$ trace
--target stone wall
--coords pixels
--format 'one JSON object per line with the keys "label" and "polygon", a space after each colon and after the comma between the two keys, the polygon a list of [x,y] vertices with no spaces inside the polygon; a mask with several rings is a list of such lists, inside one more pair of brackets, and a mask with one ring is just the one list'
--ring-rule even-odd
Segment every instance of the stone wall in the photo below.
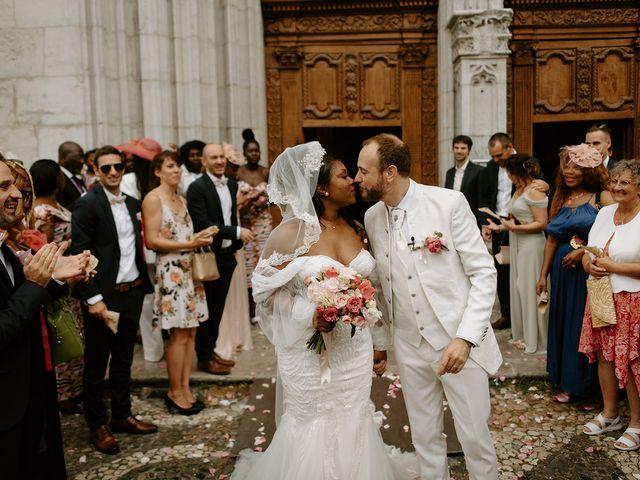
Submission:
{"label": "stone wall", "polygon": [[118,144],[135,137],[152,136],[166,146],[168,142],[180,143],[195,138],[211,141],[229,141],[240,147],[242,128],[252,127],[266,152],[266,113],[262,25],[260,0],[0,0],[0,145],[28,163],[40,158],[55,158],[58,143],[72,139],[88,149],[107,143]]}

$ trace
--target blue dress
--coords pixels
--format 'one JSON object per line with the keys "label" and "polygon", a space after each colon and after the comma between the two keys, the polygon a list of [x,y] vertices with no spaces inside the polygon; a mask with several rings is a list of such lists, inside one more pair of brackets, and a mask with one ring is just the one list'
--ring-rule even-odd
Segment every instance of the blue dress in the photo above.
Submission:
{"label": "blue dress", "polygon": [[587,274],[580,264],[573,268],[565,268],[562,264],[563,257],[572,250],[569,242],[575,234],[586,242],[591,228],[597,215],[597,209],[587,202],[575,208],[563,207],[549,223],[547,227],[547,233],[558,240],[558,246],[554,256],[551,269],[547,361],[547,369],[549,376],[549,381],[560,386],[561,391],[580,396],[589,396],[597,387],[597,364],[589,364],[587,357],[577,351],[579,343],[587,294],[586,287]]}

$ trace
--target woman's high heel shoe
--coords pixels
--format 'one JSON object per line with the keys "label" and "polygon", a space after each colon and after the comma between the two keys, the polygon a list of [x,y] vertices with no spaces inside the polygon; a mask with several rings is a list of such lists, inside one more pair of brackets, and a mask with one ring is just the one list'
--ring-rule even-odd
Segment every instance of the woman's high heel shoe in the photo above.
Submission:
{"label": "woman's high heel shoe", "polygon": [[188,408],[183,408],[178,405],[165,393],[164,400],[165,404],[169,412],[169,413],[173,414],[175,409],[178,414],[188,416],[193,415],[199,413],[203,408],[195,405],[195,404]]}
{"label": "woman's high heel shoe", "polygon": [[198,408],[201,410],[205,408],[205,404],[200,400],[196,399],[194,403],[192,404],[192,408]]}

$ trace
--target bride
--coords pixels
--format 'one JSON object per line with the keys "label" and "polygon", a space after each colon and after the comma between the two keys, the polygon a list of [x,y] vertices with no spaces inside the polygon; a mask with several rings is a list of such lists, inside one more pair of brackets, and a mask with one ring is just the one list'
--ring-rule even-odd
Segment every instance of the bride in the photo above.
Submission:
{"label": "bride", "polygon": [[[389,327],[381,321],[370,329],[357,330],[352,339],[350,326],[342,323],[330,324],[315,315],[315,305],[307,297],[306,277],[316,275],[322,268],[346,266],[369,278],[374,274],[375,261],[368,251],[363,227],[342,215],[340,209],[356,202],[355,187],[343,163],[326,155],[318,141],[286,149],[271,167],[268,189],[270,201],[279,205],[282,212],[282,222],[271,234],[253,276],[253,290],[260,326],[275,347],[278,363],[278,375],[283,397],[275,402],[284,406],[277,412],[278,427],[269,448],[263,453],[242,451],[231,480],[275,479],[282,480],[396,480],[409,478],[409,474],[389,453],[390,448],[385,446],[373,416],[374,408],[370,398],[373,370],[380,376],[386,368],[386,350],[390,343]],[[332,334],[332,344],[328,357],[331,374],[330,382],[320,383],[320,355],[306,348],[306,342],[315,329]]]}

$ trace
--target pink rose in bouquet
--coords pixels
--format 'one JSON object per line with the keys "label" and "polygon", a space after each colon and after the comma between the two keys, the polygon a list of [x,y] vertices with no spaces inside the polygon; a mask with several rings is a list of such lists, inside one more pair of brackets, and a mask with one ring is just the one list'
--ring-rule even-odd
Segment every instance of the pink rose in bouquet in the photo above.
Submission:
{"label": "pink rose in bouquet", "polygon": [[[376,304],[374,297],[375,289],[370,281],[351,268],[330,266],[322,269],[316,276],[306,278],[308,298],[317,305],[316,311],[325,321],[334,323],[340,321],[351,326],[351,336],[355,335],[356,330],[372,326],[381,319],[382,315]],[[324,342],[321,332],[316,331],[307,342],[308,348],[320,354],[324,347]]]}

